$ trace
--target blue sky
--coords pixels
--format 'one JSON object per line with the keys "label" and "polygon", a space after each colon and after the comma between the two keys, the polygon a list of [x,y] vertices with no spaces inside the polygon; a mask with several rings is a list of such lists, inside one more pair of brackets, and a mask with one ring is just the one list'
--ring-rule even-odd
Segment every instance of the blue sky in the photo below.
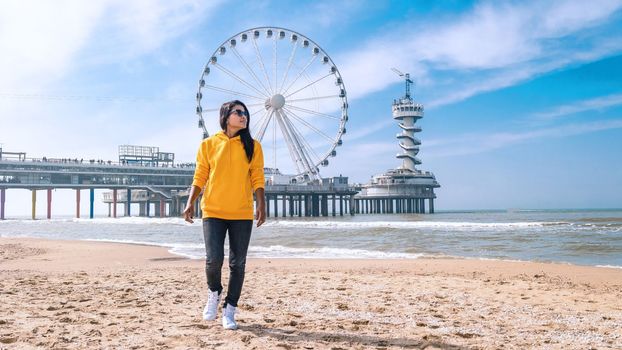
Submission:
{"label": "blue sky", "polygon": [[367,182],[370,176],[400,165],[395,156],[400,150],[394,137],[399,130],[390,113],[391,101],[403,94],[403,82],[390,70],[391,66],[412,74],[415,100],[425,105],[426,113],[421,122],[421,169],[434,172],[442,187],[437,190],[437,209],[550,208],[622,208],[622,1],[316,1],[310,2],[276,1],[22,1],[8,1],[0,3],[0,141],[7,151],[26,151],[29,156],[116,159],[119,144],[151,145],[175,153],[178,161],[193,161],[200,136],[194,112],[197,81],[208,58],[223,41],[241,31],[260,26],[285,27],[300,33],[319,44],[339,68],[349,95],[348,131],[338,154],[322,172],[324,176],[346,174],[355,182]]}

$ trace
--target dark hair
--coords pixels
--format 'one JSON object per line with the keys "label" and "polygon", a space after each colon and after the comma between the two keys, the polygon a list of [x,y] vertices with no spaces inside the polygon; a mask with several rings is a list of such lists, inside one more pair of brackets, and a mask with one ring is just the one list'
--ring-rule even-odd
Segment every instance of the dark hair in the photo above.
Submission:
{"label": "dark hair", "polygon": [[220,110],[220,125],[222,130],[226,130],[227,126],[227,122],[232,110],[233,110],[234,106],[238,105],[242,106],[247,113],[247,127],[238,131],[235,136],[239,135],[249,162],[251,161],[254,153],[254,142],[251,136],[250,131],[250,114],[246,105],[242,102],[238,100],[235,100],[223,103]]}

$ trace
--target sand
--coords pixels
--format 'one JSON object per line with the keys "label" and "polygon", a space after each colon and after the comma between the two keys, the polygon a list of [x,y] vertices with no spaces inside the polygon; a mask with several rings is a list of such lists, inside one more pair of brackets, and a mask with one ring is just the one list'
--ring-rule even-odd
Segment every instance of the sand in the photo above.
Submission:
{"label": "sand", "polygon": [[[100,349],[371,349],[520,349],[531,348],[554,349],[622,349],[622,270],[568,265],[484,260],[445,259],[383,260],[250,259],[237,317],[240,329],[236,331],[223,330],[220,320],[203,322],[201,315],[207,292],[203,261],[180,258],[159,247],[78,241],[58,241],[16,238],[0,238],[0,349]],[[225,286],[228,272],[226,266],[223,272]]]}

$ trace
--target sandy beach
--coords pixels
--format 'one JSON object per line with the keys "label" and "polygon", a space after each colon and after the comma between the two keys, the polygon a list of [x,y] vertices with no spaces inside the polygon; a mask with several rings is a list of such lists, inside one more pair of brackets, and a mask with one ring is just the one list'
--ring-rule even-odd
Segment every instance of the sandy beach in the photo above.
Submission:
{"label": "sandy beach", "polygon": [[446,259],[376,260],[248,259],[245,284],[237,317],[240,327],[238,331],[224,331],[219,321],[202,321],[201,314],[207,292],[203,260],[191,260],[169,254],[165,248],[97,242],[44,240],[20,238],[0,238],[0,349],[66,348],[179,349],[492,349],[618,349],[622,348],[622,269],[505,261]]}

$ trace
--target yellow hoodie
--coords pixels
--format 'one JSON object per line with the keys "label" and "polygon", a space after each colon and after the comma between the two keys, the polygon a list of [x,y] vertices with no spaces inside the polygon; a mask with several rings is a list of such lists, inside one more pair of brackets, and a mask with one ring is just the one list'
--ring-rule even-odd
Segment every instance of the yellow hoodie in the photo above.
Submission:
{"label": "yellow hoodie", "polygon": [[263,150],[260,143],[254,139],[254,155],[249,163],[239,135],[230,139],[224,132],[221,131],[202,141],[198,151],[196,168],[192,185],[203,189],[201,204],[203,218],[216,218],[234,220],[253,220],[253,194],[256,189],[265,187]]}

